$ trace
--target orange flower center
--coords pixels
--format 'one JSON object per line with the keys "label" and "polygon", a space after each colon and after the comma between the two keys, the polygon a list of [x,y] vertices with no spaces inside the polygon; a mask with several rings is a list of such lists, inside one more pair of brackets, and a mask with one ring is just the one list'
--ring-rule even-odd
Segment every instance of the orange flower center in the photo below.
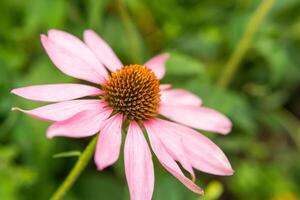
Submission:
{"label": "orange flower center", "polygon": [[108,102],[109,106],[130,120],[134,120],[138,122],[147,120],[154,117],[158,114],[158,110],[160,101],[160,96],[159,81],[155,75],[151,70],[146,67],[142,65],[135,64],[131,65],[125,66],[121,69],[111,74],[110,78],[103,88],[105,92],[104,99]]}

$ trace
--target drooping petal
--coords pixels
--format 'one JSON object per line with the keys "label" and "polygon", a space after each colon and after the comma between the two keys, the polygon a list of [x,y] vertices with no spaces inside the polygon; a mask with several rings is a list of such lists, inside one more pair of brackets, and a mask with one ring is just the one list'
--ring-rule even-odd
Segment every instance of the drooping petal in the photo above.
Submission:
{"label": "drooping petal", "polygon": [[152,132],[159,133],[157,136],[166,150],[173,159],[177,161],[181,164],[183,168],[189,172],[193,180],[195,180],[195,176],[192,167],[190,160],[188,158],[187,154],[185,150],[183,141],[181,137],[179,137],[175,134],[174,133],[172,129],[171,129],[167,126],[159,126],[159,123],[155,120],[151,120],[150,122],[146,122],[145,128],[146,126],[151,127]]}
{"label": "drooping petal", "polygon": [[184,175],[179,167],[175,161],[172,157],[168,152],[165,147],[162,143],[158,136],[160,133],[153,129],[153,124],[152,126],[151,121],[144,123],[144,125],[146,129],[149,136],[150,141],[152,149],[157,157],[160,163],[173,175],[183,184],[192,191],[199,194],[203,194],[203,190],[193,182]]}
{"label": "drooping petal", "polygon": [[[179,144],[180,145],[183,141],[183,150],[186,154],[187,158],[190,162],[194,168],[207,173],[218,175],[232,175],[233,171],[231,166],[227,158],[220,148],[216,145],[213,142],[203,135],[190,128],[171,122],[164,120],[159,119],[151,120],[151,124],[155,132],[159,133],[159,137],[164,144],[170,148],[174,147],[180,148]],[[171,142],[168,140],[172,140]]]}
{"label": "drooping petal", "polygon": [[117,69],[121,69],[123,65],[110,46],[100,37],[92,30],[86,30],[84,33],[84,40],[87,45],[94,53],[97,57],[108,69],[112,71],[116,71]]}
{"label": "drooping petal", "polygon": [[97,88],[91,86],[79,84],[48,84],[44,85],[38,85],[25,87],[14,89],[10,92],[16,95],[20,96],[24,98],[36,101],[47,102],[52,102],[65,101],[79,98],[87,96],[96,96],[100,95],[104,92],[103,91]]}
{"label": "drooping petal", "polygon": [[162,53],[164,54],[160,54],[152,58],[144,64],[144,65],[152,70],[157,77],[158,79],[162,79],[165,73],[165,64],[169,58],[169,54],[167,53]]}
{"label": "drooping petal", "polygon": [[48,138],[52,138],[58,136],[72,137],[74,138],[85,137],[93,135],[99,131],[102,125],[104,120],[105,120],[109,117],[112,112],[112,109],[107,108],[106,107],[104,111],[103,109],[97,110],[91,110],[83,111],[74,115],[74,116],[66,120],[62,121],[56,122],[49,127],[47,131],[47,136]]}
{"label": "drooping petal", "polygon": [[48,55],[56,67],[62,71],[64,73],[75,78],[81,79],[98,84],[101,84],[105,82],[107,78],[105,74],[101,74],[92,66],[83,58],[79,57],[73,53],[58,44],[57,44],[46,36],[45,35],[41,35],[41,40],[42,44]]}
{"label": "drooping petal", "polygon": [[82,60],[88,64],[88,67],[92,68],[105,78],[107,78],[108,74],[105,68],[92,52],[81,40],[74,36],[66,32],[60,30],[56,30],[52,29],[52,30],[48,31],[48,38],[56,44],[60,46],[78,58],[82,59]]}
{"label": "drooping petal", "polygon": [[13,110],[17,110],[25,113],[31,116],[42,120],[55,122],[56,121],[62,121],[67,119],[71,117],[80,112],[87,110],[98,110],[105,107],[107,103],[101,100],[89,100],[85,99],[87,100],[77,100],[65,101],[40,107],[30,110],[25,110],[18,108],[13,108]]}
{"label": "drooping petal", "polygon": [[118,159],[120,151],[121,141],[122,136],[121,131],[122,124],[123,120],[122,115],[118,114],[115,115],[103,123],[105,123],[100,133],[97,144],[94,159],[97,166],[98,170],[101,170],[111,165]]}
{"label": "drooping petal", "polygon": [[152,195],[154,186],[154,173],[152,159],[150,150],[141,130],[136,122],[132,121],[129,126],[126,138],[124,149],[124,155],[126,178],[128,183],[130,194],[130,200],[151,200]]}
{"label": "drooping petal", "polygon": [[171,105],[186,105],[199,106],[202,104],[202,100],[197,96],[185,90],[181,89],[168,89],[170,90],[165,90],[161,91],[161,102],[162,104]]}
{"label": "drooping petal", "polygon": [[161,114],[170,119],[194,128],[201,129],[208,131],[211,131],[223,134],[228,134],[231,130],[232,126],[231,122],[227,117],[220,113],[212,109],[203,107],[183,105],[172,106],[170,105],[161,104],[160,109],[160,114]]}
{"label": "drooping petal", "polygon": [[171,88],[173,86],[170,84],[160,84],[160,87],[159,87],[161,91],[164,90]]}

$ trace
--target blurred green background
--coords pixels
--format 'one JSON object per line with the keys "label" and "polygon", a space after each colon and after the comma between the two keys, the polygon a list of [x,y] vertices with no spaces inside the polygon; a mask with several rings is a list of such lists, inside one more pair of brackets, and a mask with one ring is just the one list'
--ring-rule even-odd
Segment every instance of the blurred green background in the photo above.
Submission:
{"label": "blurred green background", "polygon": [[[92,28],[105,38],[125,63],[141,62],[146,60],[157,53],[167,51],[172,54],[167,66],[167,73],[163,83],[171,82],[176,87],[187,89],[204,98],[204,105],[218,109],[230,117],[234,124],[233,132],[227,136],[206,134],[223,149],[229,158],[235,171],[232,177],[220,177],[197,172],[197,183],[205,188],[206,196],[200,197],[192,193],[168,173],[155,161],[156,184],[153,200],[212,200],[216,199],[233,200],[295,200],[300,198],[300,66],[300,0],[277,0],[258,30],[228,87],[221,87],[217,84],[230,57],[240,40],[251,17],[261,1],[257,0],[153,0],[149,1],[143,0],[112,1],[106,0],[0,0],[0,200],[48,199],[62,181],[76,161],[76,157],[60,158],[53,158],[53,155],[64,151],[83,150],[90,139],[56,138],[49,141],[44,135],[48,124],[10,110],[14,106],[30,109],[40,105],[11,95],[10,90],[17,87],[36,84],[74,82],[78,81],[64,75],[55,68],[41,47],[39,35],[52,28],[62,29],[80,37],[85,29]],[[104,199],[117,200],[129,198],[123,167],[122,157],[113,167],[99,173],[92,161],[64,199],[68,200],[85,200]]]}

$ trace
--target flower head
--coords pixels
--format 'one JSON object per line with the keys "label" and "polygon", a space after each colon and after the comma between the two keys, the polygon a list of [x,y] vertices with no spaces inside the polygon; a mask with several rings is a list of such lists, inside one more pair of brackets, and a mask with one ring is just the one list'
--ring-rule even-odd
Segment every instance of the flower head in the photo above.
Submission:
{"label": "flower head", "polygon": [[[47,131],[48,138],[59,136],[70,137],[85,137],[100,133],[97,144],[94,159],[98,169],[101,170],[113,164],[119,157],[122,135],[121,131],[124,121],[129,122],[124,148],[125,172],[132,200],[149,200],[152,196],[154,185],[154,173],[151,152],[142,130],[146,130],[153,151],[162,165],[168,171],[187,187],[195,193],[202,194],[202,189],[194,183],[195,179],[194,168],[207,173],[219,175],[232,175],[233,171],[228,160],[222,151],[209,139],[192,128],[226,134],[231,131],[231,121],[220,113],[212,109],[203,107],[201,99],[185,90],[179,89],[172,89],[170,85],[162,85],[159,81],[165,75],[165,64],[169,57],[166,53],[154,57],[144,64],[132,64],[124,66],[107,43],[91,30],[84,31],[84,43],[74,36],[65,32],[57,30],[50,30],[47,36],[42,34],[41,39],[44,48],[55,66],[67,75],[96,84],[100,87],[81,84],[54,84],[31,86],[11,90],[14,94],[30,100],[55,103],[30,110],[16,109],[37,118],[52,122]],[[191,179],[185,176],[178,164],[191,175]],[[95,97],[93,99],[80,99],[87,96]],[[160,119],[159,114],[169,119]]]}

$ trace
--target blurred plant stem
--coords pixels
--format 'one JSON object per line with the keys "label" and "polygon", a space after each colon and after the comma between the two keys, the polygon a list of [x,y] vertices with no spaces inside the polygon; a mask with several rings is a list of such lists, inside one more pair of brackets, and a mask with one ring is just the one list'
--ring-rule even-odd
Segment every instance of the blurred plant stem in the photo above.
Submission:
{"label": "blurred plant stem", "polygon": [[51,200],[60,200],[73,185],[87,164],[90,160],[95,150],[95,149],[98,136],[97,134],[90,142],[80,156],[78,160],[72,169],[69,174],[64,181],[56,191],[50,199]]}
{"label": "blurred plant stem", "polygon": [[217,84],[221,87],[227,87],[230,83],[234,75],[238,68],[240,63],[251,44],[254,36],[263,20],[267,14],[270,10],[275,1],[276,0],[262,0],[256,11],[255,11],[250,20],[241,39],[237,45],[237,46],[228,61],[223,72],[220,77]]}
{"label": "blurred plant stem", "polygon": [[140,53],[141,51],[139,47],[138,41],[135,35],[133,27],[133,23],[130,17],[127,9],[124,5],[123,1],[121,0],[116,0],[117,4],[117,8],[121,18],[122,22],[124,26],[125,31],[127,35],[129,47],[131,58],[133,63],[140,63],[140,57],[141,59]]}

